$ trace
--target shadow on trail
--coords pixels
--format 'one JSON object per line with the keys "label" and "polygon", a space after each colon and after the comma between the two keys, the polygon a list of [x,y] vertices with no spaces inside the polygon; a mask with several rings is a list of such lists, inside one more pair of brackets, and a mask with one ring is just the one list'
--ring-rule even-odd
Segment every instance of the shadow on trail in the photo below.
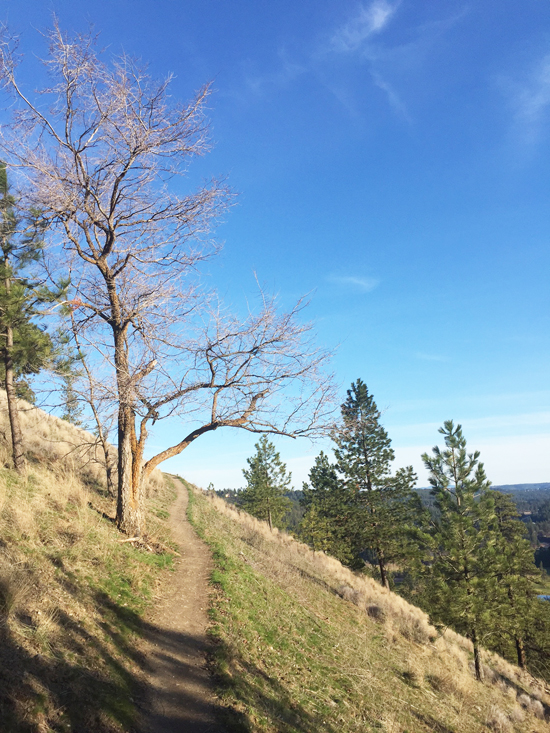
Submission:
{"label": "shadow on trail", "polygon": [[[222,733],[223,728],[202,725],[202,717],[208,713],[210,722],[215,711],[192,689],[196,670],[184,663],[185,656],[199,649],[203,654],[204,641],[165,630],[143,621],[137,613],[115,602],[104,593],[96,592],[89,599],[98,615],[100,629],[88,630],[74,618],[59,610],[53,620],[60,632],[51,651],[43,655],[34,653],[23,646],[20,633],[31,635],[37,631],[32,619],[23,608],[18,614],[21,625],[17,631],[0,617],[0,733],[37,733],[40,729],[63,733],[119,733],[121,729],[129,733],[159,733],[166,731],[173,733]],[[179,709],[188,710],[178,717],[170,716],[171,698],[162,690],[151,690],[143,680],[143,674],[148,678],[152,666],[163,665],[167,673],[178,679],[186,679],[187,695],[182,706],[181,693],[178,698]],[[155,644],[154,658],[148,660],[139,650],[137,642],[140,637]],[[68,578],[60,577],[58,581],[66,589],[72,589]],[[136,724],[136,706],[147,725]],[[155,704],[155,715],[151,714],[153,700]]]}
{"label": "shadow on trail", "polygon": [[[197,655],[204,657],[206,667],[207,643],[202,639],[149,624],[143,623],[144,638],[154,647],[144,664],[144,669],[151,682],[143,691],[141,703],[143,722],[139,733],[223,733],[224,729],[221,722],[213,724],[213,720],[221,721],[222,710],[204,697],[204,679],[210,677],[204,668],[197,668],[196,661]],[[170,684],[164,685],[157,680],[171,680]]]}

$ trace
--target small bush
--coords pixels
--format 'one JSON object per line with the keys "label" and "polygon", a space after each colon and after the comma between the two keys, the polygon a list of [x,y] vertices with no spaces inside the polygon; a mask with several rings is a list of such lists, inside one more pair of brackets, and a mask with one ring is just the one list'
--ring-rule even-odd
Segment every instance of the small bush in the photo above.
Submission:
{"label": "small bush", "polygon": [[545,719],[545,713],[543,704],[539,700],[531,699],[528,709],[531,714],[540,719]]}
{"label": "small bush", "polygon": [[421,619],[415,616],[410,615],[400,619],[399,628],[400,632],[405,638],[418,644],[429,644],[431,637],[430,630],[426,623]]}
{"label": "small bush", "polygon": [[353,604],[359,606],[362,598],[361,594],[358,590],[346,585],[338,587],[337,592],[339,596]]}
{"label": "small bush", "polygon": [[384,609],[380,606],[375,604],[369,604],[366,608],[366,612],[369,617],[379,622],[384,622],[386,618],[386,613]]}
{"label": "small bush", "polygon": [[524,710],[520,707],[516,705],[512,710],[510,714],[510,720],[515,723],[522,723],[525,719],[525,714]]}
{"label": "small bush", "polygon": [[490,712],[486,722],[487,727],[500,733],[505,733],[512,730],[513,728],[512,724],[508,716],[496,706],[493,706]]}

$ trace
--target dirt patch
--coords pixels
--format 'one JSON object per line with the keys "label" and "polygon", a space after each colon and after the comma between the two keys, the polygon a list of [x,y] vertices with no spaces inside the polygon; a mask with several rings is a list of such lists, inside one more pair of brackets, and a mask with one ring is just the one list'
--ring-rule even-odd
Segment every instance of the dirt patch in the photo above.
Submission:
{"label": "dirt patch", "polygon": [[170,577],[161,601],[146,623],[144,652],[148,682],[145,698],[140,733],[225,733],[217,719],[217,709],[214,698],[211,679],[206,667],[208,644],[206,635],[209,586],[209,578],[212,568],[210,552],[206,544],[198,538],[188,521],[186,513],[188,498],[187,490],[181,482],[174,478],[178,496],[172,509],[170,521],[173,537],[179,546],[181,557],[177,559],[175,572]]}

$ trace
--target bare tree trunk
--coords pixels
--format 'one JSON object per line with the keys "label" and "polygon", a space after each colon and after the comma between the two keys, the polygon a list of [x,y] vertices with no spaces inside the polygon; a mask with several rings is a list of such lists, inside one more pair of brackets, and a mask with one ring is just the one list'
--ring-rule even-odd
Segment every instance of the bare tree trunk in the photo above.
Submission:
{"label": "bare tree trunk", "polygon": [[139,536],[142,530],[141,485],[134,483],[132,440],[131,410],[121,406],[119,413],[118,442],[118,490],[116,523],[120,530],[132,536]]}
{"label": "bare tree trunk", "polygon": [[141,483],[134,483],[135,424],[135,416],[132,407],[132,401],[133,391],[129,372],[128,347],[125,330],[119,329],[113,329],[115,346],[115,364],[119,404],[118,415],[118,488],[116,522],[119,529],[132,536],[140,536],[142,527]]}
{"label": "bare tree trunk", "polygon": [[23,472],[25,466],[25,462],[23,448],[23,441],[16,395],[14,380],[14,374],[12,354],[13,344],[13,329],[7,326],[5,335],[6,341],[4,349],[5,383],[12,443],[12,455],[15,470],[19,473]]}
{"label": "bare tree trunk", "polygon": [[96,418],[98,433],[104,457],[107,490],[109,495],[114,498],[117,494],[116,488],[115,486],[113,472],[114,466],[110,451],[110,447],[100,422],[99,421],[99,415]]}
{"label": "bare tree trunk", "polygon": [[268,508],[268,522],[270,530],[271,531],[273,531],[272,518],[271,514],[271,510],[272,509]]}

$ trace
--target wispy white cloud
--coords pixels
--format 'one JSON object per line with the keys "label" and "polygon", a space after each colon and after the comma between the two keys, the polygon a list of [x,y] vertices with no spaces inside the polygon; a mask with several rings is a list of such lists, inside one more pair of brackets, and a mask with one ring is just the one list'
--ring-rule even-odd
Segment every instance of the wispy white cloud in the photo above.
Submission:
{"label": "wispy white cloud", "polygon": [[375,0],[369,6],[361,5],[357,14],[335,32],[331,40],[331,45],[333,50],[343,53],[353,52],[361,48],[366,41],[382,31],[387,26],[398,7],[398,3],[391,4],[385,0]]}
{"label": "wispy white cloud", "polygon": [[395,90],[382,76],[378,71],[371,69],[371,76],[375,85],[385,93],[391,107],[408,122],[411,122],[411,118],[405,105]]}
{"label": "wispy white cloud", "polygon": [[361,292],[369,292],[376,288],[380,283],[379,279],[368,277],[344,276],[339,276],[333,275],[328,277],[328,281],[334,284]]}
{"label": "wispy white cloud", "polygon": [[512,79],[508,78],[500,80],[505,92],[510,99],[514,111],[516,125],[523,140],[529,143],[535,142],[540,138],[543,126],[550,113],[550,53],[547,53],[536,61],[522,79]]}

